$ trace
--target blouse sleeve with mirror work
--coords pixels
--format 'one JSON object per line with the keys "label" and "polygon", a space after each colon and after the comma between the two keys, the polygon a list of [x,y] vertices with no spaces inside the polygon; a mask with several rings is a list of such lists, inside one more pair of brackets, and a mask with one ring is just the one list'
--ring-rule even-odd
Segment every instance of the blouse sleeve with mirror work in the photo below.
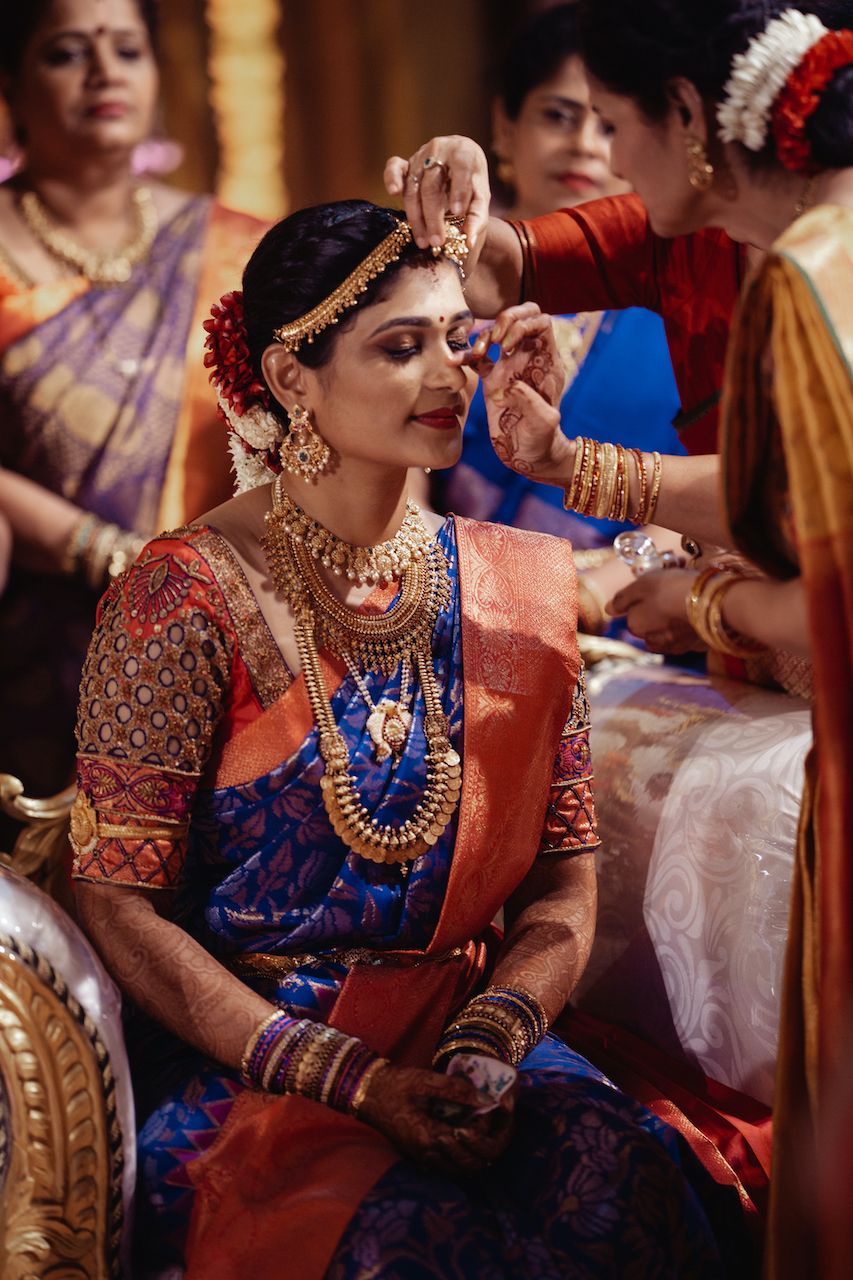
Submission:
{"label": "blouse sleeve with mirror work", "polygon": [[223,713],[234,650],[227,608],[209,565],[193,545],[192,530],[150,542],[137,563],[105,594],[83,672],[78,713],[77,796],[72,810],[71,841],[74,852],[74,879],[156,889],[171,888],[177,883],[185,855],[193,799]]}
{"label": "blouse sleeve with mirror work", "polygon": [[574,691],[569,716],[563,731],[554,764],[548,803],[538,855],[578,855],[598,848],[601,843],[598,836],[593,793],[593,773],[589,738],[590,728],[590,713],[582,665]]}

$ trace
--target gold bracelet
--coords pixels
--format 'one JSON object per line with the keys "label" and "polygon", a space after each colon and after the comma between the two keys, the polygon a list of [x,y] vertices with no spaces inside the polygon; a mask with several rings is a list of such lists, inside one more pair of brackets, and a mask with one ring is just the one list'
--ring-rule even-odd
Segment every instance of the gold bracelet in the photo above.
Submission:
{"label": "gold bracelet", "polygon": [[653,461],[653,479],[651,492],[647,508],[644,513],[643,524],[650,524],[654,517],[658,503],[662,480],[662,460],[660,452],[654,451],[652,455]]}
{"label": "gold bracelet", "polygon": [[766,652],[766,646],[743,636],[726,625],[722,614],[725,598],[733,586],[744,580],[741,575],[731,574],[723,574],[711,596],[707,615],[708,629],[713,641],[713,648],[722,653],[735,658],[753,658]]}
{"label": "gold bracelet", "polygon": [[380,1068],[390,1065],[388,1059],[380,1057],[368,1066],[361,1078],[354,1092],[350,1105],[351,1114],[356,1117],[364,1103],[371,1081]]}
{"label": "gold bracelet", "polygon": [[571,510],[575,507],[583,473],[584,446],[586,441],[581,437],[575,437],[575,453],[574,464],[571,479],[564,489],[563,504],[565,510]]}
{"label": "gold bracelet", "polygon": [[585,453],[584,472],[578,501],[575,509],[582,514],[586,513],[589,504],[598,482],[600,467],[600,457],[598,443],[586,438],[585,443]]}
{"label": "gold bracelet", "polygon": [[628,453],[620,443],[617,447],[619,455],[619,523],[627,523],[630,500],[630,488],[628,468]]}
{"label": "gold bracelet", "polygon": [[609,443],[604,443],[599,446],[601,451],[601,482],[590,503],[590,508],[585,514],[601,519],[609,519],[614,506],[618,474],[618,453],[615,447]]}
{"label": "gold bracelet", "polygon": [[635,514],[627,517],[630,522],[638,525],[642,523],[646,507],[647,494],[648,490],[645,462],[642,451],[633,447],[629,452],[634,461],[639,481],[639,496]]}

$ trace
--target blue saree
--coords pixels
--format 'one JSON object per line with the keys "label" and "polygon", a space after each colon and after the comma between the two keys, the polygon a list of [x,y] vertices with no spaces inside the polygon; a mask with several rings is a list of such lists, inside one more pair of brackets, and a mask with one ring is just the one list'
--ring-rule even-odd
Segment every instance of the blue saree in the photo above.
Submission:
{"label": "blue saree", "polygon": [[[436,623],[431,650],[453,743],[474,786],[436,846],[406,868],[367,864],[335,836],[320,798],[321,761],[301,679],[291,680],[228,545],[209,529],[157,540],[103,609],[81,688],[79,785],[102,813],[152,810],[191,820],[188,842],[103,840],[76,861],[78,878],[178,890],[180,920],[205,946],[256,990],[294,1014],[342,1024],[342,1008],[359,972],[382,975],[397,966],[397,987],[421,1024],[437,1018],[423,1050],[390,1051],[393,1060],[423,1063],[449,1015],[487,975],[486,940],[495,907],[486,880],[474,901],[463,892],[457,933],[448,932],[447,907],[457,885],[470,806],[503,779],[497,763],[483,786],[477,783],[483,699],[517,781],[515,747],[530,756],[526,733],[539,742],[546,773],[484,802],[477,837],[512,887],[535,856],[584,856],[597,845],[591,801],[587,706],[575,656],[565,665],[529,597],[542,589],[535,553],[571,602],[570,560],[559,542],[448,520],[437,537],[451,570],[452,602]],[[552,1035],[523,1061],[515,1136],[503,1156],[476,1181],[435,1178],[392,1152],[381,1175],[366,1184],[348,1219],[331,1232],[323,1272],[283,1249],[280,1276],[364,1280],[368,1277],[493,1277],[714,1276],[722,1274],[713,1235],[685,1172],[702,1179],[674,1131],[615,1089],[600,1072]],[[203,1182],[196,1173],[219,1149],[248,1093],[235,1075],[185,1049],[170,1058],[145,1034],[136,1069],[146,1077],[150,1102],[140,1133],[139,1240],[151,1263],[181,1262]],[[364,804],[382,821],[407,817],[425,788],[424,709],[420,693],[413,699],[413,728],[400,761],[374,759],[363,696],[342,667],[331,699]],[[212,1204],[227,1238],[216,1275],[235,1275],[250,1263],[241,1251],[261,1227],[231,1233],[219,1190]],[[399,696],[398,675],[367,674],[371,697]],[[529,804],[539,823],[520,850],[513,816]],[[298,1099],[273,1102],[285,1126],[271,1149],[285,1154],[288,1106],[328,1110]],[[574,690],[553,684],[543,706],[539,683],[573,671]],[[385,1008],[367,1009],[364,1029],[396,1015],[392,998]],[[530,706],[527,720],[502,718],[516,694]],[[467,939],[480,959],[468,964],[463,944],[435,952],[437,941]],[[475,610],[499,620],[492,636],[471,626]],[[570,637],[573,625],[554,610],[548,628]],[[196,1231],[208,1232],[208,1249],[222,1253],[209,1217]],[[349,1131],[373,1132],[345,1117],[333,1117]],[[502,597],[497,585],[519,587],[519,596]],[[506,743],[504,723],[515,726],[514,743]],[[147,716],[123,709],[155,705]],[[247,1216],[264,1213],[253,1197]],[[488,562],[495,535],[502,551]],[[451,978],[431,987],[438,970]]]}

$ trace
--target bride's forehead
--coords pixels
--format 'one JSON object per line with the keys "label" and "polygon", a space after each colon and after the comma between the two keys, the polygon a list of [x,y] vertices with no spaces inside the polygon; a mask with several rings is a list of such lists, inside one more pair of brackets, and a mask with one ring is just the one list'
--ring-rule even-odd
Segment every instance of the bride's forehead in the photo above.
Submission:
{"label": "bride's forehead", "polygon": [[364,313],[371,312],[375,316],[380,312],[390,311],[399,312],[402,305],[408,314],[414,308],[423,313],[440,312],[446,308],[456,311],[463,309],[465,305],[459,272],[453,264],[443,260],[439,260],[432,264],[404,267],[390,279],[378,298]]}

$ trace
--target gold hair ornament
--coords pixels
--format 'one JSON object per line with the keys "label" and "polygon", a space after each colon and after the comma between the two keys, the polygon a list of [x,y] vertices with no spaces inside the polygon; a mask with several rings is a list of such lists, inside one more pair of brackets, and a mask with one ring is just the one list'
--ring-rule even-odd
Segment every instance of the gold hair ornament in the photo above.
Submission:
{"label": "gold hair ornament", "polygon": [[[324,300],[304,315],[277,328],[272,336],[289,351],[297,351],[304,340],[312,344],[316,336],[332,324],[336,324],[347,310],[355,305],[370,283],[393,263],[399,260],[405,247],[412,242],[412,228],[406,221],[400,221],[392,232],[376,246],[350,275]],[[445,256],[462,268],[469,250],[466,234],[461,230],[462,218],[448,218],[445,222],[446,239],[444,245],[431,248],[434,257]]]}

